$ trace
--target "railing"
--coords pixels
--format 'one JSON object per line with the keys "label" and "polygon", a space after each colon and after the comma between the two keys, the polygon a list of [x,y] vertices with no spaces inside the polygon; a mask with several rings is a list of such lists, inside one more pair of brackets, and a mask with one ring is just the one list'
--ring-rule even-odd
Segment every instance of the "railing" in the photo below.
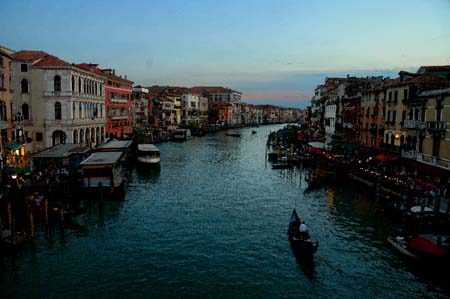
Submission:
{"label": "railing", "polygon": [[129,101],[126,99],[114,98],[110,98],[110,101],[113,103],[126,103]]}
{"label": "railing", "polygon": [[432,130],[445,130],[446,128],[446,123],[442,122],[432,121],[427,121],[427,129]]}
{"label": "railing", "polygon": [[417,157],[417,152],[414,150],[402,150],[401,155],[402,158],[412,159],[416,159]]}
{"label": "railing", "polygon": [[111,119],[114,120],[119,120],[128,119],[128,115],[122,115],[120,116],[111,116]]}
{"label": "railing", "polygon": [[354,124],[352,123],[343,123],[343,128],[347,128],[352,129],[354,126]]}
{"label": "railing", "polygon": [[103,124],[107,121],[106,120],[105,118],[101,118],[97,117],[93,119],[92,118],[74,119],[63,119],[59,120],[51,119],[46,119],[45,121],[46,125],[53,125],[58,126],[56,125],[67,126],[76,125],[93,124],[97,125],[98,124]]}
{"label": "railing", "polygon": [[0,129],[1,129],[3,130],[8,129],[9,125],[9,122],[5,120],[0,120]]}
{"label": "railing", "polygon": [[417,120],[404,120],[403,127],[409,129],[417,128],[419,124],[419,121]]}

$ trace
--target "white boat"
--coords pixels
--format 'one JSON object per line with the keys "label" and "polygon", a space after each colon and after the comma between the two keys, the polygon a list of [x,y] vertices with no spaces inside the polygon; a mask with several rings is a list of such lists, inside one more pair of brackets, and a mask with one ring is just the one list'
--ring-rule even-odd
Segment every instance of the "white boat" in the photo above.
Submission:
{"label": "white boat", "polygon": [[172,140],[177,141],[185,141],[191,138],[191,133],[190,129],[177,129],[173,134]]}
{"label": "white boat", "polygon": [[158,148],[155,145],[151,144],[138,144],[137,151],[137,162],[153,165],[151,164],[155,165],[160,163],[160,152]]}

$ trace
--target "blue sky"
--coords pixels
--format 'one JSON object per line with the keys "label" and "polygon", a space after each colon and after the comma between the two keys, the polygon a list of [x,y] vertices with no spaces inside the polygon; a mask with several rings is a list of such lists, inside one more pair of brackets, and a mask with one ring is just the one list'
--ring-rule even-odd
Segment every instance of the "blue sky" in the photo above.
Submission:
{"label": "blue sky", "polygon": [[370,1],[270,1],[266,0],[194,1],[42,1],[2,0],[0,44],[15,50],[43,50],[70,62],[94,62],[105,68],[115,68],[119,74],[125,74],[137,84],[150,85],[156,84],[163,85],[168,84],[185,86],[204,85],[222,85],[242,91],[246,102],[259,102],[301,107],[306,105],[315,86],[321,83],[326,76],[345,75],[384,75],[395,76],[400,69],[415,70],[421,65],[450,65],[450,0],[418,1],[414,0]]}

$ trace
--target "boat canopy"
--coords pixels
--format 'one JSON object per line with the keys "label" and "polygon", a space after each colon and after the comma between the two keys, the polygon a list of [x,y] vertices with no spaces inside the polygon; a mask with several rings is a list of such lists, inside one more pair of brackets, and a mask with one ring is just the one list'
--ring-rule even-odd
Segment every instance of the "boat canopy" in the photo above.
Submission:
{"label": "boat canopy", "polygon": [[129,140],[112,140],[100,146],[100,151],[119,151],[129,149],[133,141]]}
{"label": "boat canopy", "polygon": [[138,151],[148,151],[159,152],[159,150],[155,145],[151,144],[138,144]]}
{"label": "boat canopy", "polygon": [[119,161],[122,155],[122,152],[95,152],[83,161],[80,164],[81,167],[97,166],[104,165],[112,165]]}

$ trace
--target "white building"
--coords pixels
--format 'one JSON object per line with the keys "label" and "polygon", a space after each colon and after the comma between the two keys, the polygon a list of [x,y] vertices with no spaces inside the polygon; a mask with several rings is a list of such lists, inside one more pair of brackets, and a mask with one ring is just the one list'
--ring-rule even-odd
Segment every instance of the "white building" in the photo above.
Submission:
{"label": "white building", "polygon": [[94,146],[104,143],[105,135],[105,106],[104,77],[78,68],[67,62],[41,51],[19,51],[13,56],[12,69],[13,103],[12,111],[17,127],[22,129],[28,143],[27,151],[36,152],[58,144],[67,143],[74,143]]}
{"label": "white building", "polygon": [[200,121],[199,108],[199,104],[200,100],[198,94],[194,94],[190,93],[188,94],[183,94],[181,98],[182,107],[182,124],[187,125],[199,125]]}
{"label": "white building", "polygon": [[332,100],[334,101],[329,101],[325,103],[325,134],[326,142],[329,143],[332,141],[332,138],[335,133],[336,115],[336,110],[337,104],[336,106],[336,101]]}

